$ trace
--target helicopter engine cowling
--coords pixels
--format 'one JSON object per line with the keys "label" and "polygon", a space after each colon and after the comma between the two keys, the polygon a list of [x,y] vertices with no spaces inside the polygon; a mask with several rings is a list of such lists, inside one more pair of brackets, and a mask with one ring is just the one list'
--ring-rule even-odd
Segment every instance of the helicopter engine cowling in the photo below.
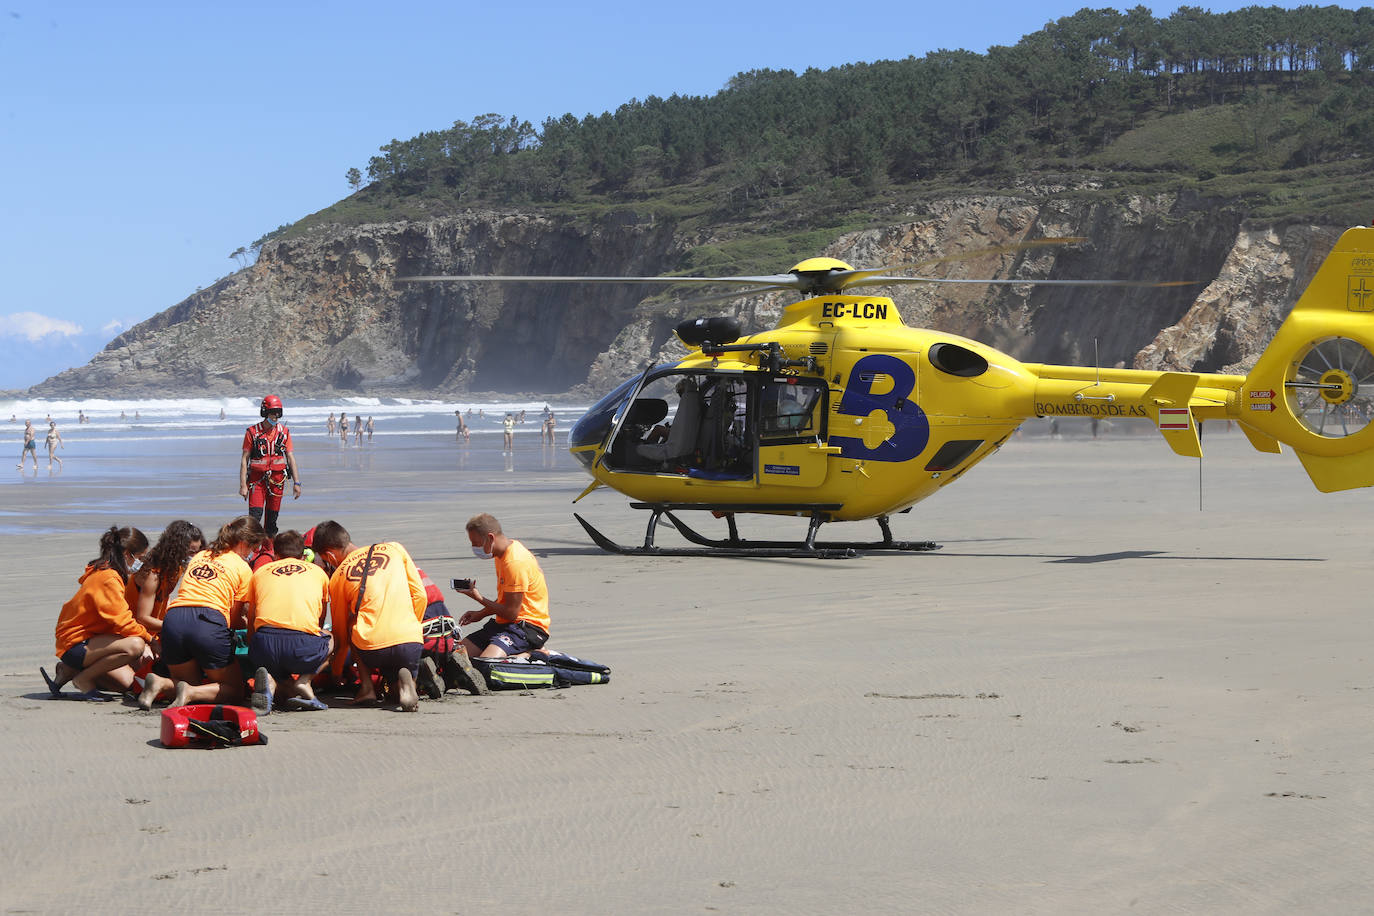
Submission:
{"label": "helicopter engine cowling", "polygon": [[707,344],[729,344],[740,338],[742,331],[739,320],[734,317],[716,317],[689,319],[678,324],[674,330],[677,335],[688,347],[702,347]]}

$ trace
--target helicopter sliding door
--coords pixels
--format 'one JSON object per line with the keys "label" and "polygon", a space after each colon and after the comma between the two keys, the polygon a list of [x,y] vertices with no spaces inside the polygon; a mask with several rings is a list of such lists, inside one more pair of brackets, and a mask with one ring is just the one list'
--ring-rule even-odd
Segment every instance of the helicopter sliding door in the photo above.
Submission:
{"label": "helicopter sliding door", "polygon": [[780,486],[813,487],[820,485],[826,477],[829,456],[839,449],[825,447],[828,389],[823,380],[785,376],[781,377],[766,376],[759,379],[757,400],[758,476],[759,483]]}

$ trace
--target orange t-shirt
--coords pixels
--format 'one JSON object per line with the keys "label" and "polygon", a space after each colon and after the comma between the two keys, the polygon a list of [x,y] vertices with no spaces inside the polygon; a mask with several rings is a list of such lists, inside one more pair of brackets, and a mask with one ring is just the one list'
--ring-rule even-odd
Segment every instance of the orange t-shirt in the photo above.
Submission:
{"label": "orange t-shirt", "polygon": [[324,604],[328,597],[329,579],[321,568],[302,559],[286,558],[263,565],[252,575],[245,600],[250,604],[249,619],[252,630],[264,626],[276,627],[320,635]]}
{"label": "orange t-shirt", "polygon": [[[401,644],[423,642],[421,623],[428,600],[418,572],[410,556],[398,542],[387,542],[374,545],[371,564],[360,607],[358,603],[358,591],[369,548],[358,548],[346,556],[329,581],[329,592],[332,626],[336,647],[352,646],[363,649],[379,649]],[[342,674],[345,652],[335,651],[333,669],[336,677]],[[355,619],[354,606],[359,608]]]}
{"label": "orange t-shirt", "polygon": [[56,644],[56,655],[61,656],[71,647],[95,635],[115,633],[121,636],[138,636],[149,642],[153,637],[133,616],[125,596],[125,582],[114,569],[88,567],[79,579],[80,586],[75,594],[61,609],[55,630]]}
{"label": "orange t-shirt", "polygon": [[199,552],[189,562],[177,596],[167,607],[206,607],[220,611],[225,617],[226,626],[231,625],[231,617],[235,603],[244,600],[252,572],[245,560],[232,550],[213,556],[208,549]]}
{"label": "orange t-shirt", "polygon": [[519,541],[511,541],[503,554],[495,558],[498,587],[496,603],[504,603],[506,594],[519,592],[524,595],[515,621],[496,619],[503,623],[526,621],[537,626],[547,634],[550,630],[548,593],[544,576],[535,557]]}

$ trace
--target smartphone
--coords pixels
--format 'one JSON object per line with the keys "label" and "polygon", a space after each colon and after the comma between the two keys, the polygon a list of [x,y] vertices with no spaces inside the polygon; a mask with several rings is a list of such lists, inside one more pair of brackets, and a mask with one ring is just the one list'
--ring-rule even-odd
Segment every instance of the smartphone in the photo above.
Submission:
{"label": "smartphone", "polygon": [[451,578],[451,584],[452,588],[460,591],[472,588],[475,584],[475,580],[471,578]]}

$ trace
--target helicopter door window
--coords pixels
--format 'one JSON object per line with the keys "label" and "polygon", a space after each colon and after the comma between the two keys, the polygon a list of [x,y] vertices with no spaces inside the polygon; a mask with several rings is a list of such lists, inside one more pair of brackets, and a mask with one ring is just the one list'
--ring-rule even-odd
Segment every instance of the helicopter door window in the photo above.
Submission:
{"label": "helicopter door window", "polygon": [[787,378],[767,380],[762,384],[760,392],[759,440],[777,444],[815,440],[820,434],[818,417],[824,415],[824,397],[827,389],[822,385],[809,380]]}

